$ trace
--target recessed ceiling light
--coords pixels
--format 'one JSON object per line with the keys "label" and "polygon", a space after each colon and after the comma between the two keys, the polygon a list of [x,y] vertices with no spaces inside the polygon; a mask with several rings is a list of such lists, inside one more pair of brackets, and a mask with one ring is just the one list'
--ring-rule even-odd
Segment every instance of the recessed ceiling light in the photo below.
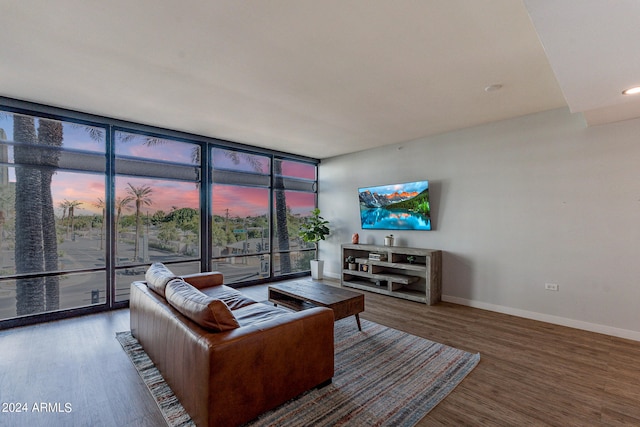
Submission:
{"label": "recessed ceiling light", "polygon": [[487,92],[491,92],[499,90],[504,86],[501,84],[493,84],[488,86],[483,89]]}
{"label": "recessed ceiling light", "polygon": [[625,90],[621,93],[624,95],[640,94],[640,86],[635,86],[637,87],[633,87]]}

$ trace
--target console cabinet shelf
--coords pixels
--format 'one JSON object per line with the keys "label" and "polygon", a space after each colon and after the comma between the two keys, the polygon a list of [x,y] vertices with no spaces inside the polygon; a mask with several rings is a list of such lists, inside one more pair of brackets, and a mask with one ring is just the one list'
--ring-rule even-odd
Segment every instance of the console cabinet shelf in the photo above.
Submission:
{"label": "console cabinet shelf", "polygon": [[[341,250],[343,265],[341,276],[341,282],[343,286],[365,290],[433,305],[441,300],[441,262],[442,254],[440,250],[359,244],[343,244]],[[357,265],[355,270],[349,269],[345,259],[352,255],[356,260]],[[381,259],[370,259],[370,254],[379,254]],[[412,262],[408,262],[410,258],[414,258]]]}

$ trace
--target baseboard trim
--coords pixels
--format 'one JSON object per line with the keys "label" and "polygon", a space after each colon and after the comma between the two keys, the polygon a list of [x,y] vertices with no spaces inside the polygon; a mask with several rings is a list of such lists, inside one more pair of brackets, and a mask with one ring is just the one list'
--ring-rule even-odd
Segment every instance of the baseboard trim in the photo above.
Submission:
{"label": "baseboard trim", "polygon": [[[446,295],[442,295],[442,301],[486,310],[544,322],[607,335],[636,341],[640,341],[640,331],[629,330],[591,323],[568,318],[541,313],[518,309],[510,307],[492,304],[484,302]],[[325,272],[326,277],[340,281],[339,274]]]}
{"label": "baseboard trim", "polygon": [[640,332],[591,323],[567,318],[524,310],[472,300],[452,296],[442,295],[442,301],[486,310],[549,323],[612,336],[636,341],[640,341]]}

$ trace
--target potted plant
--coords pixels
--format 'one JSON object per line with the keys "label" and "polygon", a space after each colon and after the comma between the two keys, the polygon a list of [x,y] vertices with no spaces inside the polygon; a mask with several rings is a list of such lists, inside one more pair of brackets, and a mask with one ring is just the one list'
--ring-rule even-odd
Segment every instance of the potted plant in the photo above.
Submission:
{"label": "potted plant", "polygon": [[357,268],[357,266],[356,261],[354,256],[350,256],[346,257],[345,261],[348,265],[349,270],[356,270]]}
{"label": "potted plant", "polygon": [[409,264],[414,264],[415,260],[416,262],[416,257],[412,255],[408,255],[410,256],[407,256],[407,260]]}
{"label": "potted plant", "polygon": [[[312,210],[311,216],[307,218],[300,228],[299,235],[305,243],[314,243],[317,258],[318,255],[318,242],[321,240],[325,240],[326,236],[330,234],[329,222],[320,216],[320,209],[316,208]],[[323,279],[323,269],[324,261],[316,258],[316,259],[311,260],[311,274],[313,279]]]}

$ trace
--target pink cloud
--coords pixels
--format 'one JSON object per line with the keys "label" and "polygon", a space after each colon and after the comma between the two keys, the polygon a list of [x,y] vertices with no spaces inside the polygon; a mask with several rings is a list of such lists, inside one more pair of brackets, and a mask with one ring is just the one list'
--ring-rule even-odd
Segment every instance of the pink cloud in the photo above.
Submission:
{"label": "pink cloud", "polygon": [[[143,211],[151,213],[161,210],[167,213],[176,208],[187,208],[199,209],[199,191],[195,184],[196,183],[148,179],[146,178],[116,177],[116,198],[129,196],[127,189],[130,183],[133,187],[149,186],[152,191],[149,197],[152,203],[151,205],[143,207]],[[135,204],[131,203],[132,210],[135,208]]]}
{"label": "pink cloud", "polygon": [[214,185],[212,198],[213,202],[213,213],[222,216],[226,215],[226,210],[229,209],[229,215],[233,217],[237,216],[241,217],[265,215],[268,210],[269,198],[269,189],[223,185]]}
{"label": "pink cloud", "polygon": [[292,213],[296,214],[300,214],[304,215],[310,212],[315,206],[315,193],[306,193],[300,192],[288,191],[285,192],[286,198],[286,202],[287,206],[291,209]]}
{"label": "pink cloud", "polygon": [[90,213],[95,214],[102,213],[101,209],[95,206],[99,199],[105,200],[105,190],[104,177],[99,175],[84,174],[67,172],[58,172],[53,175],[51,188],[54,207],[59,210],[59,204],[66,200],[71,201],[79,201],[81,204],[75,208],[77,214],[85,214]]}
{"label": "pink cloud", "polygon": [[[152,214],[160,210],[167,213],[176,208],[189,208],[200,209],[199,190],[194,183],[119,176],[116,179],[116,197],[126,197],[129,183],[135,187],[146,185],[153,189],[150,198],[153,203],[149,206],[144,206],[143,211]],[[56,209],[60,211],[59,204],[65,200],[82,202],[76,209],[76,214],[102,214],[102,209],[97,206],[99,199],[106,200],[104,176],[98,175],[64,172],[59,172],[54,175],[52,183],[52,193]],[[269,207],[269,190],[265,188],[246,187],[227,185],[214,185],[213,192],[213,206],[214,214],[224,216],[229,208],[229,216],[236,217],[258,216],[267,214]],[[307,214],[315,205],[315,194],[309,193],[286,191],[287,206],[296,214]],[[136,206],[132,203],[130,209],[126,212],[131,213]]]}
{"label": "pink cloud", "polygon": [[315,179],[315,171],[316,169],[314,165],[305,163],[290,161],[282,161],[282,172],[284,176],[299,177],[297,178],[311,179],[311,180]]}

